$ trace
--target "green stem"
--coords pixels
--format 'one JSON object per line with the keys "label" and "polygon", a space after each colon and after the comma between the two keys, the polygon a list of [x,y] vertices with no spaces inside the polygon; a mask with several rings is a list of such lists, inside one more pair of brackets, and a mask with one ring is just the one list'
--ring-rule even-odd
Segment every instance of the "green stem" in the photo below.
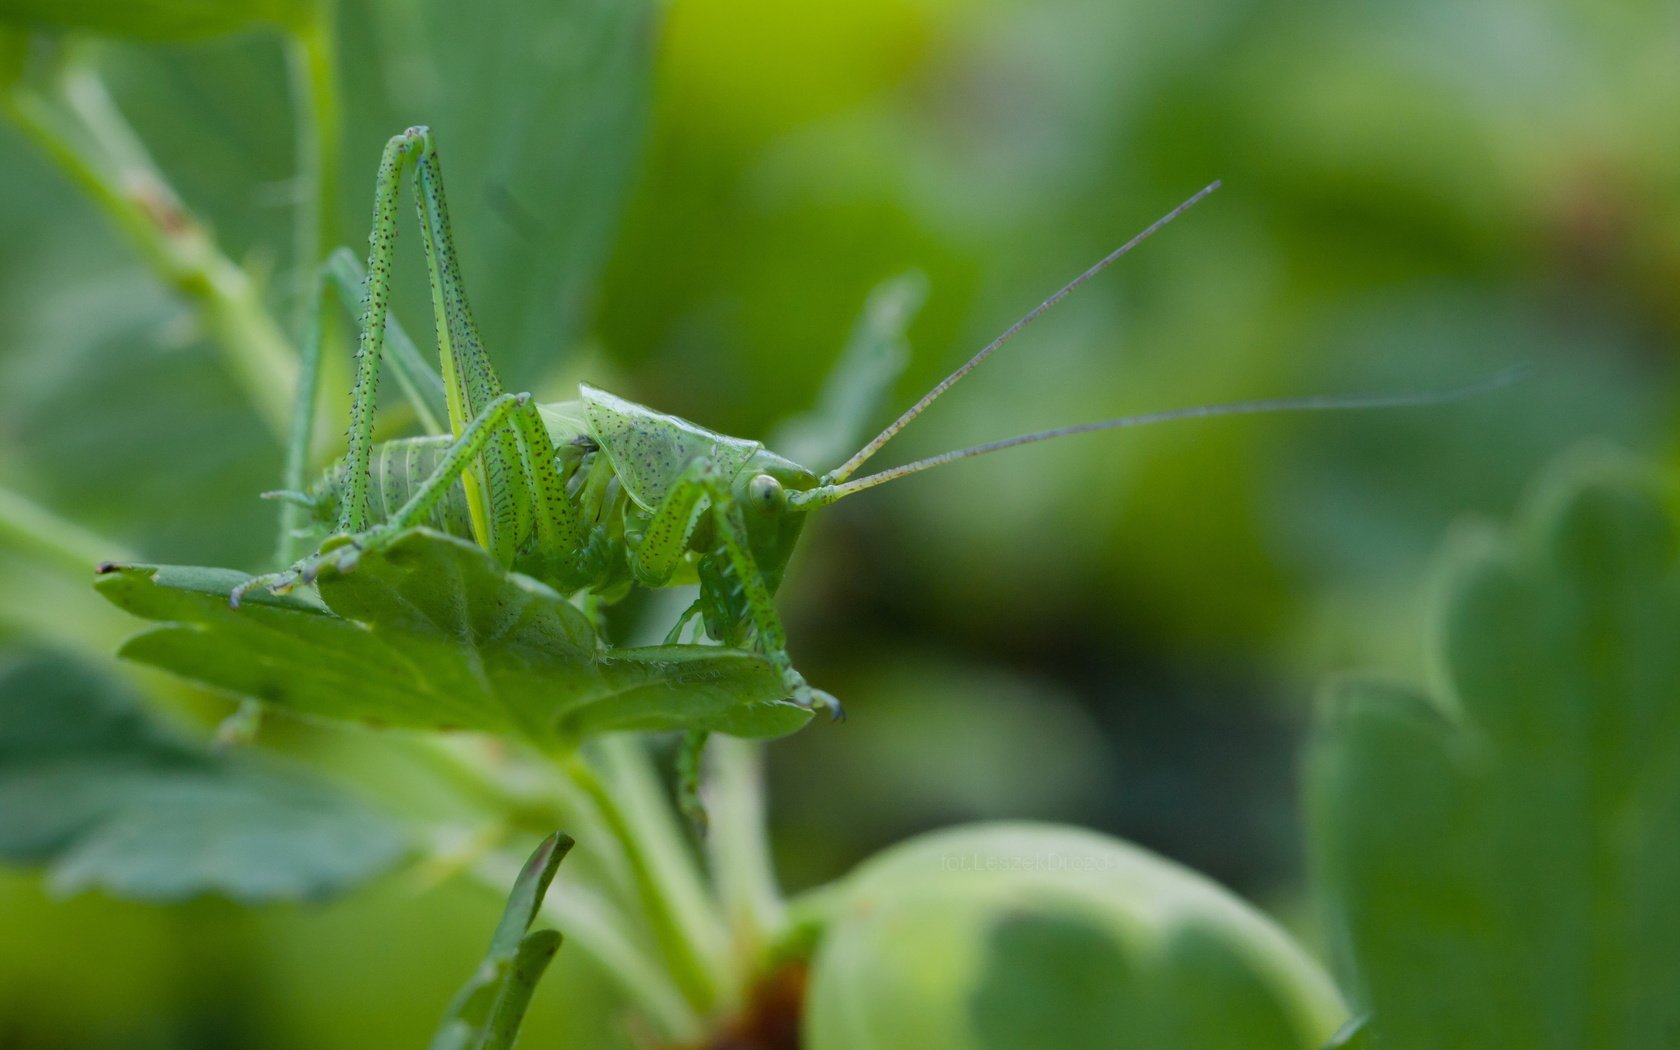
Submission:
{"label": "green stem", "polygon": [[708,805],[713,814],[707,846],[718,895],[727,916],[742,963],[749,966],[770,937],[785,924],[785,908],[775,876],[768,843],[762,744],[718,734],[711,741]]}
{"label": "green stem", "polygon": [[102,561],[120,561],[132,558],[125,548],[61,517],[46,508],[7,488],[0,486],[0,545],[46,558],[68,572],[85,577]]}
{"label": "green stem", "polygon": [[58,104],[18,84],[4,93],[4,108],[17,124],[106,214],[157,274],[196,304],[202,323],[256,410],[276,434],[285,434],[297,371],[296,352],[267,309],[249,275],[222,254],[205,228],[190,214],[144,152],[95,73],[84,67],[72,67],[59,78]]}
{"label": "green stem", "polygon": [[[309,21],[287,37],[286,45],[295,127],[296,199],[293,269],[306,288],[312,287],[317,272],[333,246],[341,159],[342,122],[336,68],[334,5],[330,0],[315,0]],[[301,336],[312,324],[312,294],[299,295],[299,308],[294,330]]]}
{"label": "green stem", "polygon": [[684,935],[704,960],[722,1002],[731,1003],[733,994],[729,933],[687,833],[688,825],[673,807],[672,796],[651,760],[644,738],[628,734],[602,736],[595,750],[621,807],[637,832],[659,878],[663,893],[684,926]]}
{"label": "green stem", "polygon": [[220,251],[211,234],[186,207],[157,167],[91,67],[80,64],[70,67],[64,78],[64,96],[112,167],[118,187],[130,189],[140,217],[147,221],[138,231],[157,240],[169,264],[162,275],[198,303],[210,335],[254,405],[278,435],[283,433],[296,385],[296,351],[263,302],[259,290],[244,270]]}
{"label": "green stem", "polygon": [[[294,492],[306,491],[316,422],[321,369],[329,322],[326,302],[325,273],[311,281],[305,300],[311,309],[304,341],[290,426],[286,441],[282,470],[282,489]],[[277,565],[288,565],[297,559],[297,534],[303,523],[303,507],[289,500],[282,500],[280,506],[276,555]]]}
{"label": "green stem", "polygon": [[650,772],[637,767],[646,759],[627,750],[641,746],[637,740],[625,738],[599,740],[596,750],[610,777],[605,781],[584,758],[575,755],[564,764],[564,770],[590,799],[625,852],[644,912],[669,968],[690,1003],[699,1013],[710,1013],[728,998],[725,980],[729,969],[726,937],[717,919],[715,908],[702,887],[668,806],[659,814]]}
{"label": "green stem", "polygon": [[[282,488],[296,492],[304,490],[314,444],[324,348],[330,332],[322,266],[332,245],[340,160],[341,120],[336,72],[334,13],[332,0],[316,0],[309,21],[287,37],[286,48],[294,111],[297,197],[295,212],[293,269],[302,285],[293,328],[304,341],[284,457]],[[296,557],[295,534],[302,524],[302,508],[288,501],[280,503],[277,563],[290,564]]]}
{"label": "green stem", "polygon": [[0,625],[96,660],[108,660],[117,643],[132,632],[132,620],[100,598],[89,584],[95,566],[105,560],[130,560],[133,556],[123,545],[82,528],[10,489],[0,487],[0,553],[10,555],[3,570],[7,584],[0,586]]}
{"label": "green stem", "polygon": [[[701,1016],[650,948],[635,915],[647,909],[638,907],[639,897],[622,900],[604,890],[635,881],[621,829],[610,827],[595,794],[583,792],[575,781],[555,775],[555,766],[547,761],[516,762],[491,741],[470,737],[430,736],[414,739],[422,757],[464,795],[488,811],[498,813],[547,811],[541,822],[552,828],[556,819],[576,835],[591,860],[602,865],[594,887],[571,882],[547,895],[543,913],[562,930],[571,945],[590,955],[672,1041],[694,1042],[702,1032]],[[498,850],[477,857],[468,870],[478,882],[502,895],[519,872],[518,857]]]}

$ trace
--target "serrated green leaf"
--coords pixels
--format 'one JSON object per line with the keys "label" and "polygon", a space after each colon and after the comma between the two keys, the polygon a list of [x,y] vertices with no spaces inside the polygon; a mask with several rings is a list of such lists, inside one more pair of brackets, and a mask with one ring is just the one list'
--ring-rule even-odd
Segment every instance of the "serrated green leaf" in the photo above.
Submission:
{"label": "serrated green leaf", "polygon": [[131,638],[121,655],[298,714],[412,728],[465,729],[517,735],[543,746],[568,746],[593,734],[624,730],[704,729],[764,738],[792,732],[809,720],[809,712],[787,701],[780,677],[765,659],[753,654],[696,644],[605,650],[584,615],[552,589],[528,577],[507,572],[475,544],[417,529],[343,573],[329,573],[319,581],[320,599],[252,593],[236,611],[227,596],[247,576],[228,570],[158,566],[111,566],[97,583],[104,596],[133,614],[165,624]]}
{"label": "serrated green leaf", "polygon": [[298,771],[274,765],[250,755],[221,756],[171,734],[146,717],[135,696],[85,667],[61,658],[35,658],[0,670],[0,843],[0,860],[47,865],[52,886],[67,893],[95,887],[136,900],[175,900],[214,892],[247,902],[323,897],[358,885],[394,864],[405,851],[404,837],[392,823],[359,801]]}
{"label": "serrated green leaf", "polygon": [[1336,691],[1313,755],[1309,777],[1319,862],[1380,1045],[1411,1048],[1490,1046],[1580,1048],[1672,1045],[1680,1027],[1680,913],[1673,894],[1680,877],[1680,625],[1680,577],[1674,525],[1647,479],[1626,465],[1599,458],[1571,463],[1543,488],[1511,535],[1483,533],[1463,537],[1449,560],[1441,619],[1445,664],[1457,703],[1455,711],[1399,688],[1370,682],[1345,683]]}

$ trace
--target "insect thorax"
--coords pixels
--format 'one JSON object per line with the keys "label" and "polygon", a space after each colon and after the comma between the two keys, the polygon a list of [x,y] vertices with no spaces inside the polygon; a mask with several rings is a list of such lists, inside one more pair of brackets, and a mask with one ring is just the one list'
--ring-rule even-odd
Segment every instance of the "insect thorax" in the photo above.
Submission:
{"label": "insect thorax", "polygon": [[656,411],[585,384],[580,387],[584,417],[590,434],[611,459],[618,477],[632,499],[644,510],[655,510],[690,465],[701,459],[709,460],[721,476],[732,479],[764,448],[761,443],[720,434],[679,417]]}

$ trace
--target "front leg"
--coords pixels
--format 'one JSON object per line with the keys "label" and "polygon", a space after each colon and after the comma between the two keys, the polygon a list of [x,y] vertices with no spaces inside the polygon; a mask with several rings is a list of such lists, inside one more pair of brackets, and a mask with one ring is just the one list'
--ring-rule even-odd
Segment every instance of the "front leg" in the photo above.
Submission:
{"label": "front leg", "polygon": [[717,536],[740,581],[755,629],[758,650],[781,672],[794,700],[802,706],[813,709],[826,709],[834,721],[843,720],[844,712],[838,700],[829,693],[812,688],[794,668],[787,650],[785,633],[775,609],[771,593],[748,546],[748,532],[741,512],[726,481],[713,468],[704,481],[712,495],[710,508],[716,527]]}
{"label": "front leg", "polygon": [[786,638],[769,589],[750,549],[746,525],[728,481],[708,458],[692,462],[678,478],[654,512],[643,535],[630,554],[632,572],[643,585],[660,586],[671,578],[703,515],[711,515],[717,543],[739,579],[755,638],[753,647],[770,661],[782,676],[792,698],[803,707],[827,709],[836,720],[843,718],[841,706],[831,694],[812,688],[793,666],[786,645]]}

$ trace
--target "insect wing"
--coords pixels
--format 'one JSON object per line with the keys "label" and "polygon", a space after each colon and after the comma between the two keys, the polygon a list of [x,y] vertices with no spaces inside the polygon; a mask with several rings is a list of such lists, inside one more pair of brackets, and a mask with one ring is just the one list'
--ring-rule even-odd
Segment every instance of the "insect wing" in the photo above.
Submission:
{"label": "insect wing", "polygon": [[702,458],[709,458],[724,477],[734,477],[762,447],[760,443],[722,435],[675,416],[658,412],[587,385],[580,388],[591,433],[612,461],[618,477],[633,500],[647,511],[657,507],[688,465]]}

